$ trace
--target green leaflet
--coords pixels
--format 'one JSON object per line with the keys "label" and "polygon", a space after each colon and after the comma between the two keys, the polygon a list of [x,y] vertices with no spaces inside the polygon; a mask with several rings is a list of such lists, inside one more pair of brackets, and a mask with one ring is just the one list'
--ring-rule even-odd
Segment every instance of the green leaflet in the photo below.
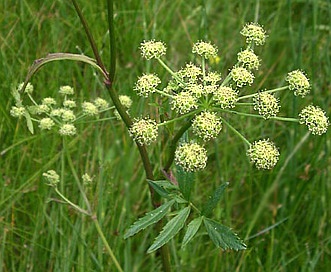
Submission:
{"label": "green leaflet", "polygon": [[246,246],[240,238],[229,228],[211,219],[204,217],[203,220],[209,236],[216,246],[221,248],[224,250],[230,249],[237,250],[242,250],[246,249]]}
{"label": "green leaflet", "polygon": [[28,129],[32,135],[33,133],[34,135],[34,129],[32,121],[29,113],[26,111],[24,115],[24,116],[26,119]]}
{"label": "green leaflet", "polygon": [[179,187],[181,192],[186,200],[189,201],[190,199],[191,191],[193,187],[194,183],[194,175],[193,173],[184,171],[181,167],[177,167],[177,178]]}
{"label": "green leaflet", "polygon": [[154,242],[149,248],[146,253],[150,253],[158,249],[164,245],[178,233],[182,228],[190,213],[190,206],[183,208],[178,214],[165,225],[163,229],[160,233],[156,238]]}
{"label": "green leaflet", "polygon": [[202,215],[206,216],[210,216],[213,210],[216,206],[218,203],[224,192],[224,191],[229,184],[230,183],[226,182],[218,187],[215,191],[214,193],[208,201],[204,206],[202,210]]}
{"label": "green leaflet", "polygon": [[139,219],[133,224],[130,227],[125,234],[124,237],[126,239],[131,236],[151,225],[154,224],[163,218],[168,211],[168,210],[175,202],[175,200],[170,200],[159,207],[149,212],[143,217]]}
{"label": "green leaflet", "polygon": [[184,248],[193,238],[199,229],[201,225],[203,216],[201,216],[191,221],[188,225],[188,227],[182,242],[181,248]]}
{"label": "green leaflet", "polygon": [[148,180],[149,185],[161,196],[165,198],[169,198],[169,192],[163,187],[158,184],[158,183],[151,180]]}

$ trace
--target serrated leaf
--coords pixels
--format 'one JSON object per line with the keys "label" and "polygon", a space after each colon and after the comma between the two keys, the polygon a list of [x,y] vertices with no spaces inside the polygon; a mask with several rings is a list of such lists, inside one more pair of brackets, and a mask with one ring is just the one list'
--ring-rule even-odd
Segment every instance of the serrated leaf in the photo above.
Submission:
{"label": "serrated leaf", "polygon": [[237,250],[242,250],[246,249],[246,245],[243,242],[230,228],[223,225],[211,219],[204,217],[203,220],[209,236],[216,246],[221,248],[224,250],[230,249]]}
{"label": "serrated leaf", "polygon": [[184,224],[188,217],[190,213],[190,206],[183,208],[179,213],[166,224],[163,229],[160,233],[156,238],[154,242],[149,248],[146,253],[150,253],[158,249],[164,245],[171,239],[183,228]]}
{"label": "serrated leaf", "polygon": [[226,182],[218,187],[210,198],[204,206],[202,210],[202,215],[206,216],[210,216],[214,208],[216,207],[224,192],[224,191],[229,184],[230,183]]}
{"label": "serrated leaf", "polygon": [[177,167],[177,179],[179,187],[179,188],[185,199],[189,201],[190,199],[191,191],[193,187],[194,183],[194,175],[192,172],[188,172],[184,171],[181,167]]}
{"label": "serrated leaf", "polygon": [[153,224],[154,224],[160,220],[165,216],[168,211],[168,210],[175,202],[175,200],[170,200],[159,207],[150,212],[146,213],[146,215],[138,220],[132,224],[125,234],[123,239],[126,239],[131,236],[132,236],[140,231]]}
{"label": "serrated leaf", "polygon": [[184,248],[193,238],[199,229],[201,225],[203,216],[201,216],[191,221],[188,225],[187,230],[183,239],[181,247]]}
{"label": "serrated leaf", "polygon": [[169,196],[170,192],[169,192],[165,189],[162,187],[157,183],[151,180],[148,180],[149,185],[161,196],[165,198],[169,198]]}

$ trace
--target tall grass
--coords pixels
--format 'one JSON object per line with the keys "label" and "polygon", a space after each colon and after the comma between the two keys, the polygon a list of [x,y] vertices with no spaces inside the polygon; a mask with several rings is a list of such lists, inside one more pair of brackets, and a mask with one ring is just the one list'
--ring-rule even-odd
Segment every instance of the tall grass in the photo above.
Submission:
{"label": "tall grass", "polygon": [[[233,228],[247,243],[248,249],[242,252],[218,251],[202,231],[184,250],[179,250],[178,242],[182,237],[175,238],[170,245],[174,271],[329,271],[331,267],[331,231],[329,219],[331,215],[331,179],[330,132],[321,137],[305,136],[305,128],[269,121],[267,127],[255,120],[236,118],[236,127],[243,130],[253,138],[271,135],[281,149],[281,160],[272,172],[261,172],[252,168],[243,154],[243,146],[232,134],[225,131],[211,145],[211,154],[206,171],[198,175],[199,185],[195,189],[202,202],[221,182],[231,182],[225,198],[216,211],[217,218]],[[8,114],[14,99],[10,95],[11,87],[24,80],[28,67],[35,60],[51,52],[75,52],[93,56],[78,18],[69,1],[4,1],[0,1],[0,10],[5,11],[0,19],[0,82],[1,87],[0,116],[0,271],[114,271],[93,225],[89,219],[56,202],[46,202],[55,195],[41,180],[41,173],[52,168],[60,170],[61,143],[57,136],[47,133],[29,134],[23,120],[19,122]],[[281,85],[287,72],[299,68],[305,70],[311,79],[313,87],[309,102],[289,96],[282,98],[282,112],[294,117],[302,106],[312,102],[318,104],[331,116],[330,88],[331,84],[331,0],[310,1],[306,0],[217,1],[213,0],[197,1],[167,0],[145,1],[115,1],[115,20],[118,54],[118,66],[114,88],[121,94],[130,95],[136,103],[130,113],[135,116],[146,113],[145,101],[134,94],[132,88],[137,77],[152,65],[142,61],[137,47],[143,39],[158,38],[170,45],[168,54],[172,66],[178,68],[193,57],[188,53],[192,43],[199,39],[208,38],[219,46],[221,59],[219,67],[224,75],[244,42],[238,33],[245,21],[254,21],[256,15],[268,31],[269,39],[259,53],[263,61],[255,88]],[[137,150],[122,124],[116,120],[100,123],[91,123],[68,143],[76,171],[80,174],[88,172],[96,176],[90,195],[107,238],[125,271],[161,271],[161,265],[157,256],[144,254],[156,234],[152,228],[127,240],[123,240],[123,234],[130,224],[150,208],[150,200]],[[88,66],[60,61],[40,71],[32,80],[40,98],[54,95],[60,85],[73,85],[78,92],[78,99],[82,100],[99,95],[108,99],[102,83]],[[106,8],[104,1],[81,1],[83,11],[92,29],[103,58],[108,59],[108,50]],[[75,203],[82,203],[75,181],[70,179],[70,166],[64,165],[68,172],[63,192]]]}

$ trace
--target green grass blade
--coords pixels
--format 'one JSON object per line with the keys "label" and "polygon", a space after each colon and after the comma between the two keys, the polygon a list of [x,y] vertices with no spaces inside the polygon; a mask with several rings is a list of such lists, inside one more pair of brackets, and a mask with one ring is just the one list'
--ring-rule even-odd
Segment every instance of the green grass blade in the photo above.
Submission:
{"label": "green grass blade", "polygon": [[184,208],[179,212],[177,216],[176,216],[168,222],[160,233],[157,237],[154,242],[147,251],[147,253],[150,253],[158,249],[164,245],[171,239],[183,228],[184,224],[188,217],[190,213],[190,206]]}
{"label": "green grass blade", "polygon": [[168,211],[168,209],[175,203],[175,199],[165,203],[156,209],[155,209],[150,212],[146,213],[147,214],[143,217],[139,219],[132,225],[131,226],[125,234],[124,237],[126,239],[131,236],[132,236],[140,231],[153,224],[154,224],[163,218]]}
{"label": "green grass blade", "polygon": [[187,230],[183,239],[181,248],[184,248],[193,238],[199,229],[201,225],[203,217],[201,216],[197,218],[196,218],[189,223]]}
{"label": "green grass blade", "polygon": [[209,236],[216,246],[221,248],[224,250],[230,249],[235,250],[242,250],[246,249],[246,246],[240,238],[229,228],[211,219],[203,217],[203,221],[209,235]]}

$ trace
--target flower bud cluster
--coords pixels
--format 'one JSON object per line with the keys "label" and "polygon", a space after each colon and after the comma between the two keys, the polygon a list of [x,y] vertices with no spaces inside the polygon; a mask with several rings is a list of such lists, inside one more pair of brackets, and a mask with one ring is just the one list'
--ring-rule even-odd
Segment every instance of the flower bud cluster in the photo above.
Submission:
{"label": "flower bud cluster", "polygon": [[253,97],[254,106],[254,110],[258,111],[260,115],[262,115],[264,119],[268,119],[272,117],[274,117],[279,113],[280,107],[279,103],[279,99],[277,98],[273,95],[265,92],[262,92]]}
{"label": "flower bud cluster", "polygon": [[129,130],[129,132],[132,138],[140,145],[148,145],[155,141],[158,135],[158,129],[156,121],[148,118],[144,119],[142,118],[140,119],[135,119],[135,122],[134,122]]}
{"label": "flower bud cluster", "polygon": [[305,124],[308,128],[309,131],[314,135],[321,135],[327,132],[328,127],[330,124],[325,112],[320,108],[316,106],[310,105],[309,105],[302,110],[299,115],[299,120],[300,124]]}

